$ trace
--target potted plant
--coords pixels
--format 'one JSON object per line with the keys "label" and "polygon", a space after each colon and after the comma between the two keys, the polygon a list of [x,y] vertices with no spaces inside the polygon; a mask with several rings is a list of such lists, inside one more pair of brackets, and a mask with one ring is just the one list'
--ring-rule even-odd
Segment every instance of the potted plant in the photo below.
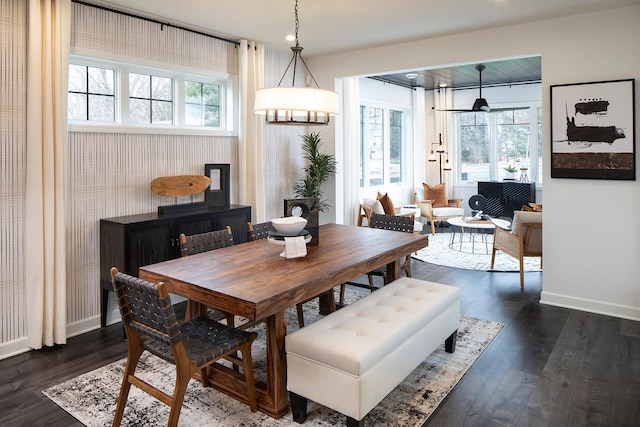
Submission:
{"label": "potted plant", "polygon": [[515,179],[515,174],[517,170],[518,169],[514,166],[510,164],[508,166],[504,167],[504,169],[507,173],[506,175],[506,179]]}
{"label": "potted plant", "polygon": [[314,197],[318,202],[317,209],[322,212],[330,206],[328,202],[322,198],[322,191],[320,186],[336,173],[336,165],[335,156],[323,153],[320,150],[322,143],[319,132],[302,135],[303,145],[302,147],[307,164],[303,169],[305,174],[294,186],[293,190],[296,197],[307,198]]}

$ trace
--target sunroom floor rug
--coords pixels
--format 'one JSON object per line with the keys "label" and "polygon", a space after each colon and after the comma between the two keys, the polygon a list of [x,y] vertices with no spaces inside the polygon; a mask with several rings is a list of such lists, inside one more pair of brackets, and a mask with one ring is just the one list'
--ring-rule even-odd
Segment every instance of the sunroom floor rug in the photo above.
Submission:
{"label": "sunroom floor rug", "polygon": [[[443,345],[433,353],[376,407],[367,416],[367,426],[420,426],[462,377],[502,328],[502,324],[462,316],[456,348],[453,354],[446,353]],[[125,362],[123,359],[44,390],[44,394],[86,426],[111,426]],[[248,407],[210,388],[205,389],[193,379],[189,385],[179,421],[180,426],[198,427],[211,426],[299,426],[293,421],[290,411],[283,419],[275,420],[259,412],[253,414]],[[123,426],[149,426],[166,425],[169,408],[132,386],[124,415]],[[151,383],[171,392],[174,379],[174,367],[163,360],[145,352],[136,373]],[[344,424],[344,416],[310,401],[305,426],[332,426]],[[264,328],[259,324],[256,328],[260,335],[253,344],[253,352],[256,379],[263,379],[265,362]],[[316,303],[305,304],[305,322],[309,324],[318,318]],[[295,309],[287,313],[287,323],[290,331],[297,329]],[[347,302],[357,299],[361,292],[348,290]]]}
{"label": "sunroom floor rug", "polygon": [[[490,264],[493,238],[493,234],[475,235],[476,240],[472,247],[466,236],[461,246],[458,239],[450,248],[451,232],[438,232],[434,235],[429,234],[429,245],[411,256],[425,262],[450,267],[472,270],[506,272],[519,272],[518,260],[499,251],[496,254],[494,269],[490,270]],[[526,257],[524,261],[525,271],[540,271],[540,257]]]}

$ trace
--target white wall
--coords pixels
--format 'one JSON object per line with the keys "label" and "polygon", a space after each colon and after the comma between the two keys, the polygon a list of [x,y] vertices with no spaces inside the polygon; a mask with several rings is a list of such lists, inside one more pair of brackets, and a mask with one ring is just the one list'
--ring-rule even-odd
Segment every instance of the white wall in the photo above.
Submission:
{"label": "white wall", "polygon": [[[640,76],[640,6],[631,6],[602,12],[548,20],[470,33],[314,58],[308,61],[321,87],[330,87],[343,77],[381,74],[430,67],[436,68],[464,63],[475,63],[497,59],[537,55],[542,55],[542,78],[544,186],[544,262],[542,303],[557,305],[633,319],[640,320],[640,223],[637,213],[640,209],[640,184],[636,181],[550,179],[549,97],[550,85],[568,83],[636,78]],[[335,144],[335,150],[343,150],[339,131],[332,142],[328,137],[329,132],[325,132],[326,142]],[[340,174],[336,179],[336,186],[344,185]],[[636,123],[640,109],[636,108]]]}

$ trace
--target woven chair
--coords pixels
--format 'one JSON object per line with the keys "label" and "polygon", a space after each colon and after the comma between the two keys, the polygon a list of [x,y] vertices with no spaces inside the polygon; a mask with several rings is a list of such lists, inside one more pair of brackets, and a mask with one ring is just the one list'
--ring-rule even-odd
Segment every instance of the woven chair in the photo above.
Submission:
{"label": "woven chair", "polygon": [[[177,426],[186,389],[191,378],[199,372],[204,387],[209,386],[206,368],[221,359],[227,360],[243,369],[246,386],[246,401],[253,412],[257,410],[256,392],[254,380],[251,353],[251,346],[258,334],[239,330],[219,323],[207,317],[199,317],[179,325],[166,288],[163,283],[154,284],[119,272],[114,266],[111,270],[112,285],[116,294],[128,344],[128,355],[113,423],[115,427],[120,425],[131,385],[133,385],[171,407],[167,426]],[[176,369],[176,380],[172,396],[158,389],[134,374],[140,357],[145,350],[175,365]],[[242,356],[238,358],[235,352],[240,352]]]}
{"label": "woven chair", "polygon": [[234,245],[233,234],[230,226],[226,226],[225,229],[187,236],[183,232],[179,237],[181,253],[182,256],[186,256]]}
{"label": "woven chair", "polygon": [[[251,241],[266,239],[268,236],[268,231],[273,229],[272,223],[270,221],[266,222],[254,224],[250,222],[247,223],[248,236],[248,240]],[[299,327],[300,328],[304,327],[304,323],[303,304],[311,300],[307,300],[302,303],[296,304],[296,308]]]}
{"label": "woven chair", "polygon": [[[413,216],[404,216],[380,214],[371,214],[369,218],[369,227],[373,228],[389,230],[412,233],[414,232],[414,221]],[[373,277],[378,276],[383,278],[383,285],[388,284],[386,269],[386,265],[371,271],[367,272],[368,280],[368,284],[364,284],[353,282],[347,282],[340,285],[339,305],[344,305],[344,296],[346,285],[349,285],[366,289],[373,291],[380,288],[374,284]],[[401,262],[401,270],[404,270],[407,277],[411,277],[411,268],[410,264],[411,256],[409,253]]]}
{"label": "woven chair", "polygon": [[264,239],[268,237],[268,231],[273,230],[273,226],[270,220],[262,223],[252,224],[251,222],[247,222],[248,241],[252,241]]}
{"label": "woven chair", "polygon": [[[181,256],[183,257],[221,248],[234,245],[232,230],[230,226],[226,226],[225,229],[187,236],[183,232],[179,237]],[[227,320],[228,326],[234,326],[234,315],[227,313],[223,313]],[[185,320],[191,319],[191,303],[188,299],[186,311]]]}

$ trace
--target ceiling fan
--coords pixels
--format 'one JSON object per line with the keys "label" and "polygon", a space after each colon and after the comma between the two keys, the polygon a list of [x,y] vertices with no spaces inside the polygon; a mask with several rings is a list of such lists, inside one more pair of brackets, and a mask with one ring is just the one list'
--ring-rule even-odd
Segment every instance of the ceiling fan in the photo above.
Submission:
{"label": "ceiling fan", "polygon": [[495,109],[491,108],[485,98],[482,97],[482,71],[486,68],[484,64],[478,64],[475,68],[479,73],[479,98],[476,99],[471,109],[436,109],[436,111],[455,112],[490,112],[509,111],[523,109],[527,109],[530,107],[501,108]]}

